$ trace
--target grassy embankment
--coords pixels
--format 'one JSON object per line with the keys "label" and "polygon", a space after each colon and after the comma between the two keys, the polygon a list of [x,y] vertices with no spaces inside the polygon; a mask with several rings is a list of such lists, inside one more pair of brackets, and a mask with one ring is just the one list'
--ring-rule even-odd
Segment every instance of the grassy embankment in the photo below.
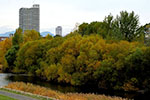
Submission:
{"label": "grassy embankment", "polygon": [[16,100],[18,99],[14,99],[3,95],[0,95],[0,100]]}
{"label": "grassy embankment", "polygon": [[38,86],[28,83],[27,84],[22,82],[15,82],[13,83],[12,83],[7,86],[5,86],[5,88],[9,88],[11,89],[18,90],[31,93],[39,95],[46,96],[54,98],[61,100],[127,100],[119,97],[113,97],[102,95],[91,94],[73,93],[62,93],[55,91],[54,91],[50,89]]}
{"label": "grassy embankment", "polygon": [[[26,92],[12,89],[3,87],[1,87],[0,90],[5,91],[9,93],[12,93],[25,96],[37,99],[38,100],[55,100],[55,99],[48,97],[39,95],[33,94],[29,92]],[[2,99],[0,99],[0,100],[4,100]],[[15,98],[15,100],[16,100],[16,99]]]}

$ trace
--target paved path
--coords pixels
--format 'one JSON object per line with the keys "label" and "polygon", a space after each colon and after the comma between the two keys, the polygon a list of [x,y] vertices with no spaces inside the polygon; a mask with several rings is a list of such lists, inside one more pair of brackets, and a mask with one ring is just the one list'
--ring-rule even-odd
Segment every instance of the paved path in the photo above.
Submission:
{"label": "paved path", "polygon": [[1,90],[0,89],[0,94],[6,96],[16,99],[21,100],[39,100],[37,99],[26,96],[13,93],[8,92]]}

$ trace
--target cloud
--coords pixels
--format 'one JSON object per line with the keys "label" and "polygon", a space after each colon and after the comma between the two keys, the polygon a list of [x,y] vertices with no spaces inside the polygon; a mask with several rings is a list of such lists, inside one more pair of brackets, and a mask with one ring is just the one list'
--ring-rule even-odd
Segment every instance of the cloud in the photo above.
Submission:
{"label": "cloud", "polygon": [[9,26],[0,26],[0,34],[10,31],[14,31],[14,29]]}

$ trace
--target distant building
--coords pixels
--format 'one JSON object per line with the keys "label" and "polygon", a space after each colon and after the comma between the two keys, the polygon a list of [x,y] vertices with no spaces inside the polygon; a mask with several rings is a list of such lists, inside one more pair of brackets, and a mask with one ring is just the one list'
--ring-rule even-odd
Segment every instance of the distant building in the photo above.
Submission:
{"label": "distant building", "polygon": [[63,27],[60,26],[56,27],[56,35],[62,36],[62,28]]}
{"label": "distant building", "polygon": [[32,30],[33,29],[39,32],[40,30],[40,9],[38,4],[34,4],[33,7],[29,8],[21,8],[19,11],[19,26],[23,31],[24,32],[26,30]]}
{"label": "distant building", "polygon": [[0,41],[3,41],[7,38],[9,37],[0,37]]}
{"label": "distant building", "polygon": [[8,37],[6,34],[1,35],[0,37],[0,41],[3,41],[7,38],[11,38],[13,35],[11,32]]}

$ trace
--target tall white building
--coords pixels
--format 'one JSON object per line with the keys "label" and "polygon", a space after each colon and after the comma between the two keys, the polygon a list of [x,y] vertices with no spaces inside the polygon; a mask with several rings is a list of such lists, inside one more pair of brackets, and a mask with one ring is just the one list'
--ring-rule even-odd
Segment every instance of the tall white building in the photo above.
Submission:
{"label": "tall white building", "polygon": [[39,32],[40,30],[40,9],[38,4],[34,4],[33,7],[29,8],[20,8],[19,13],[19,26],[23,31],[24,32],[26,30],[32,30],[33,29]]}
{"label": "tall white building", "polygon": [[56,29],[56,35],[62,36],[62,27],[61,26],[57,26]]}

